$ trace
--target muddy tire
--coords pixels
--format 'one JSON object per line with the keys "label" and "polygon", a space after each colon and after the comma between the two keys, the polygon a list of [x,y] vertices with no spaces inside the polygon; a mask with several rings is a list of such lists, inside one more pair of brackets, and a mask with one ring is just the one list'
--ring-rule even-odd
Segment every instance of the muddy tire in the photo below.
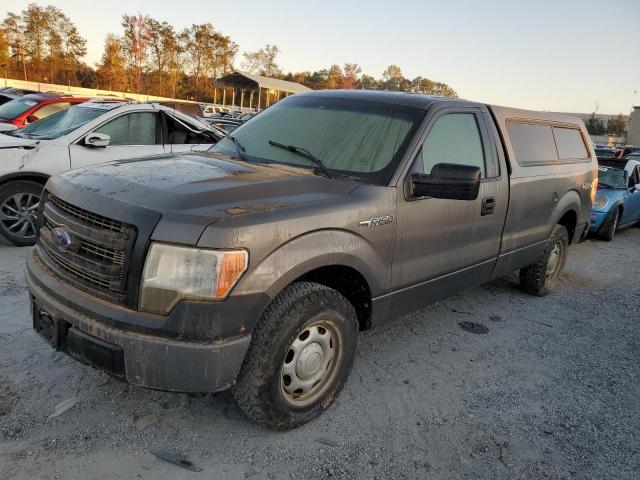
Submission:
{"label": "muddy tire", "polygon": [[553,230],[544,251],[537,262],[520,270],[520,286],[522,290],[528,293],[539,296],[543,296],[549,293],[554,287],[565,265],[568,251],[569,237],[567,229],[561,225],[556,225]]}
{"label": "muddy tire", "polygon": [[274,430],[285,430],[297,427],[315,418],[330,406],[343,388],[352,367],[357,345],[358,324],[353,306],[339,292],[319,284],[308,282],[297,282],[284,289],[266,309],[254,329],[253,338],[233,391],[237,403],[248,417]]}
{"label": "muddy tire", "polygon": [[8,241],[17,246],[26,246],[35,244],[36,232],[36,215],[43,188],[41,184],[30,181],[21,180],[7,183],[0,187],[0,232]]}
{"label": "muddy tire", "polygon": [[613,240],[615,234],[618,227],[621,212],[620,208],[616,208],[612,210],[605,220],[604,224],[599,231],[598,236],[601,240],[608,241]]}

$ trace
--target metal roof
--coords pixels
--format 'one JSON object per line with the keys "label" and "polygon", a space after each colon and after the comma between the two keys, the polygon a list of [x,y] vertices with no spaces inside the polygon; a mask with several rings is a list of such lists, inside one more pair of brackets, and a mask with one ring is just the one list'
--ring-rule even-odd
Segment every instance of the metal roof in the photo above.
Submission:
{"label": "metal roof", "polygon": [[215,87],[222,87],[247,88],[261,88],[277,90],[289,93],[298,93],[312,90],[307,87],[298,83],[261,76],[239,71],[235,71],[220,78],[215,81]]}

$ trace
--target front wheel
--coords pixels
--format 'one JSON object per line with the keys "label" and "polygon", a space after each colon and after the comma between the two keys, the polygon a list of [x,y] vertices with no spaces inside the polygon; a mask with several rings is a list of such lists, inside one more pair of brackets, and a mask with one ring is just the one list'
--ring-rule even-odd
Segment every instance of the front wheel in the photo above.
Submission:
{"label": "front wheel", "polygon": [[613,240],[615,234],[619,224],[620,212],[620,208],[615,208],[608,216],[605,220],[605,223],[602,229],[599,233],[599,238],[606,241],[610,241]]}
{"label": "front wheel", "polygon": [[537,262],[520,270],[520,286],[523,291],[539,296],[543,296],[549,293],[554,287],[565,265],[568,251],[569,237],[567,229],[561,225],[556,225],[554,228],[543,253]]}
{"label": "front wheel", "polygon": [[248,417],[275,430],[284,430],[297,427],[315,418],[330,406],[342,389],[351,370],[356,350],[358,325],[354,309],[347,299],[338,292],[323,285],[309,282],[298,282],[288,286],[279,294],[265,311],[254,330],[253,339],[234,388],[234,396],[238,404]]}
{"label": "front wheel", "polygon": [[33,245],[35,242],[37,213],[43,186],[35,182],[22,180],[6,183],[0,187],[0,233],[14,245],[21,246]]}

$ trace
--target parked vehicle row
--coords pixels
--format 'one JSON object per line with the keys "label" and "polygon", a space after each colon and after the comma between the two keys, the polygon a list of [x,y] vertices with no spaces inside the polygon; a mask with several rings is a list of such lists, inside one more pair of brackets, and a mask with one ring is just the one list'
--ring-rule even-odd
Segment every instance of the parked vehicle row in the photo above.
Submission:
{"label": "parked vehicle row", "polygon": [[[205,143],[206,128],[155,106],[103,106],[111,121],[99,116],[66,134],[60,151],[49,153],[74,167],[105,161],[116,138],[125,138],[124,149],[141,143],[166,155],[106,163],[50,177],[41,195],[35,228],[36,246],[26,259],[34,330],[54,348],[133,384],[170,391],[213,392],[229,389],[247,416],[274,429],[290,429],[313,419],[329,407],[342,390],[353,364],[359,332],[391,315],[396,316],[518,269],[522,290],[541,297],[553,289],[564,267],[569,245],[586,235],[597,186],[597,161],[582,120],[571,116],[511,109],[456,99],[390,92],[328,91],[293,95],[282,100],[213,145],[196,151],[186,142]],[[23,129],[6,141],[19,143],[10,163],[15,171],[29,170],[28,154],[38,157],[35,132]],[[69,109],[71,120],[92,107],[86,104]]]}
{"label": "parked vehicle row", "polygon": [[112,161],[151,155],[169,154],[186,151],[206,150],[226,134],[222,131],[211,127],[191,117],[164,106],[151,103],[126,103],[109,100],[87,101],[59,111],[44,119],[13,131],[0,134],[0,233],[12,243],[18,245],[30,245],[34,243],[37,231],[36,218],[43,186],[50,176],[72,169]]}

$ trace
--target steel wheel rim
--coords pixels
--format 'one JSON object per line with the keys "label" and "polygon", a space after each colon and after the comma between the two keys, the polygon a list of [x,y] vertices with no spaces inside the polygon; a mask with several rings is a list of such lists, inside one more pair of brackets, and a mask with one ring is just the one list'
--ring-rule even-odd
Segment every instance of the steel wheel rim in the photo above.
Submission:
{"label": "steel wheel rim", "polygon": [[0,206],[0,221],[5,231],[17,237],[28,239],[35,238],[36,230],[37,211],[39,206],[40,196],[35,194],[23,192],[17,193],[7,198]]}
{"label": "steel wheel rim", "polygon": [[288,347],[281,369],[280,378],[281,392],[286,402],[293,406],[300,407],[308,406],[318,400],[327,390],[335,378],[341,362],[343,347],[342,335],[330,320],[319,319],[305,327]]}
{"label": "steel wheel rim", "polygon": [[546,274],[546,280],[552,279],[557,275],[561,267],[564,244],[560,241],[557,241],[554,245],[550,254],[547,265]]}

